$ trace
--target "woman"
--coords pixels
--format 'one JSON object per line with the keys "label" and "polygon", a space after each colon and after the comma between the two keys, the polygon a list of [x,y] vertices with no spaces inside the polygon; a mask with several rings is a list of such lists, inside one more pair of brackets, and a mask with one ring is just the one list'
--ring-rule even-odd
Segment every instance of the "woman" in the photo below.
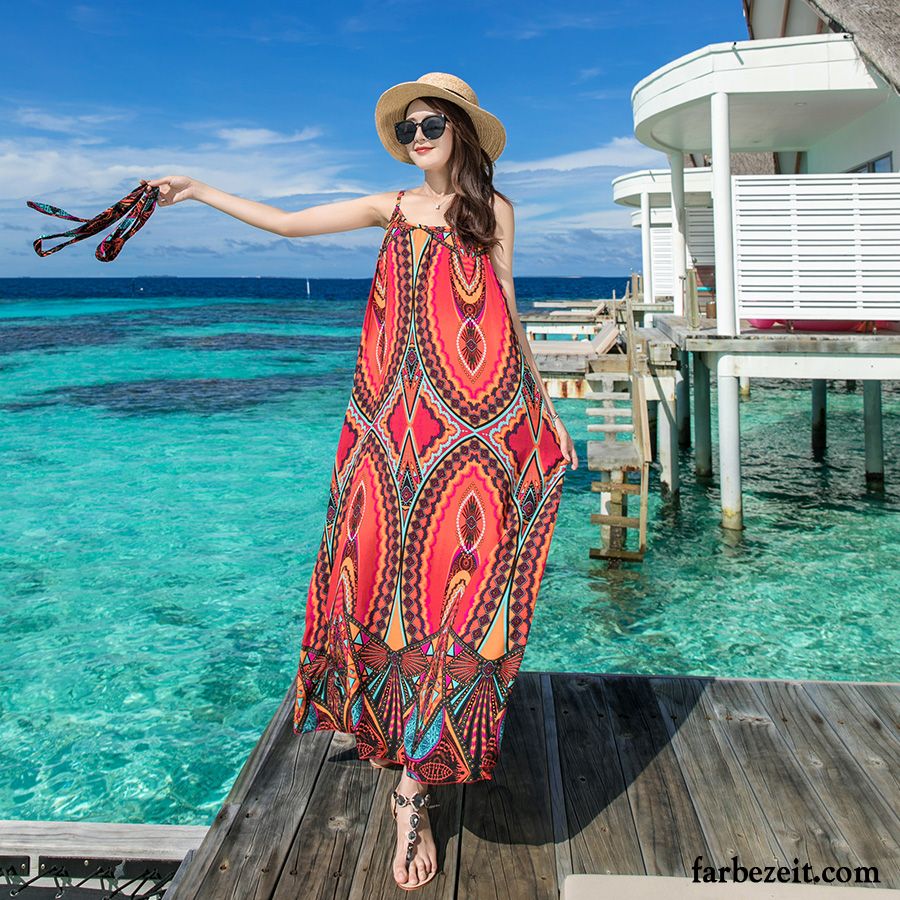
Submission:
{"label": "woman", "polygon": [[516,311],[512,265],[513,207],[492,185],[493,164],[505,145],[505,130],[497,118],[481,108],[470,86],[451,74],[431,73],[387,90],[375,106],[376,130],[390,155],[423,171],[421,186],[288,212],[233,196],[183,176],[155,179],[161,207],[193,197],[259,228],[290,238],[376,226],[385,230],[367,303],[352,390],[335,459],[325,526],[309,589],[298,673],[294,731],[329,730],[354,733],[359,756],[377,767],[404,766],[390,803],[399,836],[392,870],[399,887],[413,890],[437,873],[436,850],[427,814],[430,786],[489,780],[498,757],[508,699],[520,665],[554,527],[566,465],[578,466],[575,448],[546,391]]}

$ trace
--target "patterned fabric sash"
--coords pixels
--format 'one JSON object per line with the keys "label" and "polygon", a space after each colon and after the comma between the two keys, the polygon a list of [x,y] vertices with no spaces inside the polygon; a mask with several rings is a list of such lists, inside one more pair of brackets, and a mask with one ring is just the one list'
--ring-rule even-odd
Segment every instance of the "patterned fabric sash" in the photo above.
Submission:
{"label": "patterned fabric sash", "polygon": [[[47,215],[84,223],[80,226],[60,233],[42,235],[33,242],[35,252],[42,257],[49,255],[68,245],[92,236],[112,225],[115,221],[122,220],[114,231],[105,236],[95,252],[96,258],[102,262],[110,262],[116,258],[127,240],[139,231],[150,217],[156,207],[159,187],[150,187],[143,179],[141,184],[122,199],[95,217],[88,219],[76,216],[56,206],[29,200],[26,205]],[[46,250],[42,248],[42,241],[59,237],[72,238]]]}

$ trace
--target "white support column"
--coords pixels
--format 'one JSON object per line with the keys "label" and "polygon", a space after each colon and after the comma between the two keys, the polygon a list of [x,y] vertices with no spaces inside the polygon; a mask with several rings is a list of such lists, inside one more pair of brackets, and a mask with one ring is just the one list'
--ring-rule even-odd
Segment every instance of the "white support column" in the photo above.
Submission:
{"label": "white support column", "polygon": [[[686,290],[686,238],[684,180],[684,154],[680,151],[668,154],[670,170],[672,226],[671,231],[671,248],[673,267],[673,314],[677,316],[686,316],[685,294]],[[676,399],[678,444],[683,447],[689,447],[691,442],[690,429],[690,386],[689,355],[688,351],[679,351],[679,363],[683,376],[676,384]]]}
{"label": "white support column", "polygon": [[660,485],[663,493],[678,493],[680,489],[680,478],[676,418],[676,378],[663,377],[658,380],[658,388],[660,399],[657,410],[657,454],[660,467]]}
{"label": "white support column", "polygon": [[684,184],[684,155],[681,151],[668,154],[670,169],[672,223],[671,231],[673,270],[673,312],[677,317],[686,315],[685,293],[686,277],[686,230]]}
{"label": "white support column", "polygon": [[694,411],[695,433],[695,475],[706,477],[712,475],[711,411],[710,396],[710,371],[701,353],[695,352],[692,354],[694,373]]}
{"label": "white support column", "polygon": [[740,395],[745,398],[749,398],[751,393],[750,388],[750,380],[749,376],[740,376],[739,383],[740,381]]}
{"label": "white support column", "polygon": [[641,191],[641,229],[642,251],[642,269],[644,292],[643,303],[653,302],[652,262],[651,241],[651,214],[650,199],[648,191]]}
{"label": "white support column", "polygon": [[721,505],[722,513],[721,525],[725,528],[738,530],[743,529],[739,431],[740,427],[739,394],[738,379],[735,377],[718,375],[718,419]]}
{"label": "white support column", "polygon": [[[717,334],[736,336],[739,323],[735,305],[730,143],[729,98],[726,92],[714,92],[710,98],[712,177],[712,197],[713,201]],[[717,371],[720,492],[723,527],[738,530],[743,528],[740,456],[740,436],[739,385],[737,376],[723,375]]]}
{"label": "white support column", "polygon": [[867,379],[863,381],[864,397],[865,471],[866,482],[877,485],[884,482],[883,436],[883,428],[881,394],[881,380]]}
{"label": "white support column", "polygon": [[734,277],[734,255],[732,225],[732,192],[731,187],[729,97],[727,93],[717,91],[711,95],[711,130],[712,190],[714,229],[715,281],[717,334],[733,336],[739,333],[735,302]]}

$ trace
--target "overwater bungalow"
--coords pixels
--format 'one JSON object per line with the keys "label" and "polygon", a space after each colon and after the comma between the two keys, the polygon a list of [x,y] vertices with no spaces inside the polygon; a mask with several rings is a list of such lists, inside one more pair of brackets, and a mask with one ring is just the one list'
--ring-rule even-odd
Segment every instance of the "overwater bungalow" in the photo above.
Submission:
{"label": "overwater bungalow", "polygon": [[[673,314],[654,316],[654,325],[677,346],[680,362],[676,394],[678,429],[683,446],[690,442],[691,384],[693,380],[695,464],[698,474],[712,474],[709,381],[715,376],[718,401],[718,451],[722,525],[742,529],[739,392],[754,377],[812,380],[812,439],[824,442],[827,379],[860,380],[863,384],[867,481],[884,481],[880,381],[900,378],[900,15],[895,4],[747,0],[744,5],[750,39],[706,45],[651,72],[632,89],[635,137],[668,155],[670,169],[629,172],[612,183],[616,202],[639,208],[645,292],[651,300],[672,296]],[[714,299],[715,317],[691,319],[686,303],[690,278]]]}

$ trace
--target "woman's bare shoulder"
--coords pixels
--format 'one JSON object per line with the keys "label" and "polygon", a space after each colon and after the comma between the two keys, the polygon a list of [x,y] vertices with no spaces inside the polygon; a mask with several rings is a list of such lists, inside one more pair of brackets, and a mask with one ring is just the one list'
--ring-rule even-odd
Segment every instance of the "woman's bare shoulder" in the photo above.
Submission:
{"label": "woman's bare shoulder", "polygon": [[493,204],[496,226],[495,236],[502,237],[508,233],[511,233],[515,226],[515,222],[514,209],[511,203],[505,198],[496,193],[494,193]]}
{"label": "woman's bare shoulder", "polygon": [[495,191],[493,195],[493,205],[495,214],[512,213],[513,207],[511,203],[504,197]]}
{"label": "woman's bare shoulder", "polygon": [[371,200],[372,204],[378,211],[381,221],[380,223],[382,227],[386,227],[390,221],[396,204],[398,195],[402,189],[391,190],[371,195]]}

